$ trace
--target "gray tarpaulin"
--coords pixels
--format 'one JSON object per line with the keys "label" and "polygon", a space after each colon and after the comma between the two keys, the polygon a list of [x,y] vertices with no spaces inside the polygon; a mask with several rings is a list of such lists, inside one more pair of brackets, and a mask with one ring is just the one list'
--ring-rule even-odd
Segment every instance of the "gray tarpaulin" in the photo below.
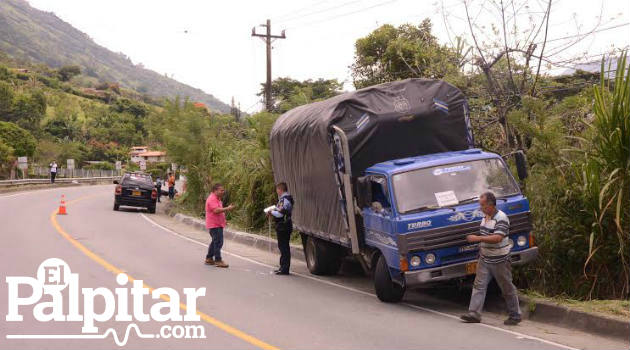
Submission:
{"label": "gray tarpaulin", "polygon": [[446,82],[426,79],[408,79],[400,81],[378,85],[347,93],[323,101],[297,107],[279,116],[271,131],[270,143],[273,171],[276,182],[286,182],[295,200],[295,204],[292,216],[296,229],[347,245],[348,241],[333,164],[331,129],[333,125],[340,127],[347,135],[350,148],[352,173],[353,177],[360,176],[366,168],[382,161],[426,154],[467,149],[473,146],[472,132],[470,128],[467,102],[462,92]]}

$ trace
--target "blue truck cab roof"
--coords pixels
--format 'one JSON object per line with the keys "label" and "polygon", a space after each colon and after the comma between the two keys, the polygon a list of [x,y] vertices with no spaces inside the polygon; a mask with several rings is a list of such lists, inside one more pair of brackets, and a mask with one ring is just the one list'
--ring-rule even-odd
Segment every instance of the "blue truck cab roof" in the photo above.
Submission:
{"label": "blue truck cab roof", "polygon": [[365,173],[376,173],[386,175],[393,175],[399,173],[428,167],[444,165],[454,163],[470,161],[482,159],[501,158],[500,156],[494,153],[486,152],[476,148],[472,148],[466,150],[438,153],[426,155],[404,158],[378,163],[366,169]]}

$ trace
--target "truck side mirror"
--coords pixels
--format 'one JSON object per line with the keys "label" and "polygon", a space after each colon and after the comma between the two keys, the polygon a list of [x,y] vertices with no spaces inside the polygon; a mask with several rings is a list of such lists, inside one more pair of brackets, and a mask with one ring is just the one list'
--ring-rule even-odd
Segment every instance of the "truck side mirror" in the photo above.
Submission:
{"label": "truck side mirror", "polygon": [[527,162],[526,157],[523,151],[522,150],[518,150],[518,151],[514,153],[517,172],[518,176],[521,181],[527,178],[528,175],[527,170]]}
{"label": "truck side mirror", "polygon": [[371,196],[372,198],[371,189],[371,182],[367,176],[357,178],[356,185],[357,203],[360,209],[361,209],[371,206]]}

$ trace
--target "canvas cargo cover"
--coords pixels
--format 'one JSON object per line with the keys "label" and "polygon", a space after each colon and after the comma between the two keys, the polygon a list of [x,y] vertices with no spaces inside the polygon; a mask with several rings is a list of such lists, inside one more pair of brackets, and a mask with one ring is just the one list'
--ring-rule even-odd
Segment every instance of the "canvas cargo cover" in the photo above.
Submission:
{"label": "canvas cargo cover", "polygon": [[331,129],[333,125],[340,127],[347,135],[351,157],[352,177],[361,176],[366,168],[380,162],[412,156],[472,148],[473,141],[470,127],[467,100],[459,89],[443,81],[423,79],[409,79],[400,81],[382,84],[343,94],[323,101],[297,107],[281,115],[272,127],[270,138],[272,166],[276,182],[286,182],[295,201],[292,217],[296,229],[333,241],[348,245],[349,240],[333,164]]}

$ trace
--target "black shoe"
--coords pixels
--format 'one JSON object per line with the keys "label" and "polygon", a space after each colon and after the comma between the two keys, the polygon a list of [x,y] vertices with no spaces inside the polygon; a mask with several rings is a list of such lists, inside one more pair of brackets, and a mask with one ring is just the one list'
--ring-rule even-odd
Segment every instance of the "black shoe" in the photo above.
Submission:
{"label": "black shoe", "polygon": [[511,326],[516,325],[521,322],[521,318],[510,317],[504,321],[504,325],[508,325]]}
{"label": "black shoe", "polygon": [[466,323],[480,323],[480,319],[479,319],[472,314],[468,313],[460,316],[460,319]]}
{"label": "black shoe", "polygon": [[288,275],[290,274],[289,271],[286,271],[278,270],[274,272],[277,275]]}

